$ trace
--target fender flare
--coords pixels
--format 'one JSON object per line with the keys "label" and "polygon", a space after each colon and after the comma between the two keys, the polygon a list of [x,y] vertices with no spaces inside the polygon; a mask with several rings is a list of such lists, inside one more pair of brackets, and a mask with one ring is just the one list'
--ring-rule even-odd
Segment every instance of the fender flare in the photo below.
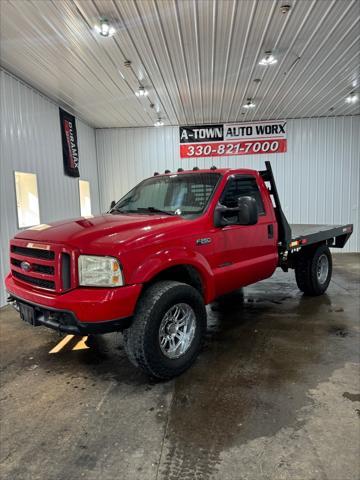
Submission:
{"label": "fender flare", "polygon": [[176,247],[169,249],[163,249],[153,254],[132,273],[129,283],[138,283],[145,284],[152,280],[155,276],[172,267],[182,265],[186,265],[194,267],[197,272],[200,276],[204,289],[204,300],[206,304],[213,300],[215,296],[215,283],[213,273],[206,259],[200,254],[184,247]]}

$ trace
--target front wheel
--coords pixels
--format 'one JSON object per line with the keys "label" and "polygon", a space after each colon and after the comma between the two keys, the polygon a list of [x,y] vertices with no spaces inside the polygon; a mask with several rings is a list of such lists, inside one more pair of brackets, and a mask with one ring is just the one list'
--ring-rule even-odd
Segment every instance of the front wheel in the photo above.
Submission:
{"label": "front wheel", "polygon": [[190,367],[195,360],[200,350],[206,329],[206,312],[203,300],[199,292],[194,288],[186,284],[174,281],[160,281],[149,287],[140,298],[132,325],[124,333],[124,344],[126,352],[131,362],[142,369],[148,374],[160,379],[168,379],[178,375]]}
{"label": "front wheel", "polygon": [[327,289],[331,279],[332,271],[332,259],[330,251],[326,245],[322,244],[314,248],[306,247],[302,249],[298,255],[297,261],[295,267],[295,275],[298,288],[307,295],[316,296],[323,294]]}

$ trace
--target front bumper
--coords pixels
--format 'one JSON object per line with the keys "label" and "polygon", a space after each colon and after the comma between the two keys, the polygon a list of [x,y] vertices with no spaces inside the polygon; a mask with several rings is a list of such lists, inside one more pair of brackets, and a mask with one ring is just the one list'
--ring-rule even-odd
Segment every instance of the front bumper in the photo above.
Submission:
{"label": "front bumper", "polygon": [[130,324],[130,318],[116,320],[96,323],[91,323],[79,322],[73,313],[68,311],[46,308],[39,305],[24,301],[11,295],[8,298],[8,303],[13,306],[23,319],[21,312],[22,305],[32,306],[34,310],[33,326],[38,326],[42,325],[60,332],[81,335],[105,333],[116,331],[121,331]]}
{"label": "front bumper", "polygon": [[138,284],[115,288],[78,288],[59,295],[29,287],[20,285],[9,273],[5,280],[6,289],[14,301],[34,306],[38,315],[39,322],[51,328],[55,328],[62,331],[68,326],[75,326],[82,334],[86,330],[89,334],[90,330],[103,331],[119,330],[122,326],[127,324],[126,320],[134,314],[135,307],[141,291],[142,285]]}

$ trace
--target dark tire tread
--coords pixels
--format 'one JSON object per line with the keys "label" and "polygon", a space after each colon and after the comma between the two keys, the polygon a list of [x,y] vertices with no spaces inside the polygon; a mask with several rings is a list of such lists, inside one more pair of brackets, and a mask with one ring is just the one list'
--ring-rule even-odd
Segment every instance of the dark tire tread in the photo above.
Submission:
{"label": "dark tire tread", "polygon": [[[313,247],[306,247],[302,249],[298,255],[295,268],[295,276],[298,288],[306,295],[313,296],[322,295],[327,289],[331,279],[332,271],[332,260],[330,251],[327,245],[323,244]],[[326,254],[329,261],[329,270],[327,280],[322,284],[319,283],[317,276],[317,261],[322,254]]]}
{"label": "dark tire tread", "polygon": [[[178,375],[187,369],[194,361],[201,347],[204,338],[206,327],[206,312],[202,297],[196,289],[186,284],[175,281],[167,280],[169,281],[160,281],[152,285],[146,289],[139,300],[133,321],[130,327],[124,331],[124,347],[130,361],[136,366],[140,368],[148,374],[159,379],[168,379]],[[184,359],[175,366],[169,365],[170,362],[157,352],[154,339],[154,332],[158,331],[156,327],[162,317],[161,313],[171,299],[180,295],[196,306],[198,323],[197,328],[199,337],[198,341],[199,345],[191,355]]]}

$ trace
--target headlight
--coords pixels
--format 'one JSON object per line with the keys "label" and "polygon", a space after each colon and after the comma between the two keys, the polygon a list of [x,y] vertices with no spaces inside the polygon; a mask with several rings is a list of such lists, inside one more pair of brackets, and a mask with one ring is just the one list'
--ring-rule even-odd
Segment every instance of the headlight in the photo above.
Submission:
{"label": "headlight", "polygon": [[80,285],[85,286],[110,287],[116,287],[124,285],[120,265],[117,259],[112,257],[98,256],[80,255],[78,260],[79,276],[79,281]]}

